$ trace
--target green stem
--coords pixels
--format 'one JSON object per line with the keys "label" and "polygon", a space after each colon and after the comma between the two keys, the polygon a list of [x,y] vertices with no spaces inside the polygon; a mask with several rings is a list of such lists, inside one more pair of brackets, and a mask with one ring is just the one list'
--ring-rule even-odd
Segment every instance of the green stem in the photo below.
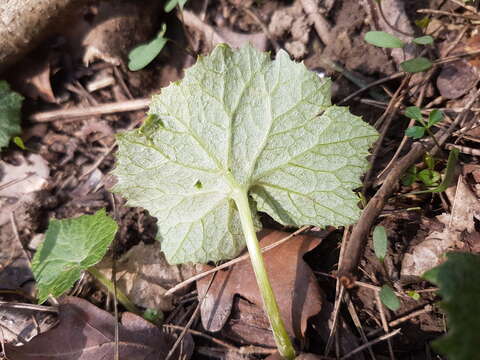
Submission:
{"label": "green stem", "polygon": [[427,123],[422,119],[418,119],[418,120],[425,129],[428,134],[433,140],[435,144],[438,148],[441,153],[442,151],[441,147],[432,131],[430,129]]}
{"label": "green stem", "polygon": [[232,186],[233,192],[233,198],[237,206],[239,213],[242,227],[250,257],[252,265],[265,309],[271,325],[275,341],[280,354],[284,358],[290,360],[295,358],[295,352],[292,344],[284,325],[277,302],[270,283],[255,230],[248,198],[247,191],[238,186]]}
{"label": "green stem", "polygon": [[[115,294],[115,291],[113,282],[103,275],[99,270],[94,267],[91,267],[86,270],[107,289],[112,295]],[[117,288],[116,291],[116,295],[118,300],[128,311],[142,316],[142,313],[136,306],[121,290]]]}

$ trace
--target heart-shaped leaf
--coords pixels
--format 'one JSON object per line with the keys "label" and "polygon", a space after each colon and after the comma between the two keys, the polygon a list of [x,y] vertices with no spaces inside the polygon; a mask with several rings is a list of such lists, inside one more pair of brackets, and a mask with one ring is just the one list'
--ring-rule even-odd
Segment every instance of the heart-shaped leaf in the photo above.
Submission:
{"label": "heart-shaped leaf", "polygon": [[152,99],[149,118],[141,129],[123,133],[118,138],[119,149],[115,174],[118,180],[114,190],[127,198],[130,206],[142,206],[160,221],[158,237],[168,261],[172,263],[217,261],[234,257],[245,247],[237,207],[233,199],[238,193],[248,191],[251,197],[251,208],[266,212],[281,224],[298,226],[304,224],[341,226],[354,223],[359,217],[358,198],[351,190],[361,185],[359,178],[367,166],[368,148],[377,136],[377,131],[343,107],[332,106],[330,100],[330,80],[320,78],[303,65],[292,61],[286,52],[280,50],[275,61],[271,61],[268,54],[259,52],[250,46],[235,51],[225,45],[218,45],[210,56],[200,58],[186,73],[182,82],[173,83]]}
{"label": "heart-shaped leaf", "polygon": [[76,218],[60,220],[52,219],[49,224],[44,241],[35,254],[32,263],[32,270],[37,282],[39,303],[43,303],[50,295],[59,296],[69,289],[79,278],[82,271],[98,263],[104,256],[115,235],[118,227],[114,220],[107,215],[104,208],[93,215],[84,215]]}

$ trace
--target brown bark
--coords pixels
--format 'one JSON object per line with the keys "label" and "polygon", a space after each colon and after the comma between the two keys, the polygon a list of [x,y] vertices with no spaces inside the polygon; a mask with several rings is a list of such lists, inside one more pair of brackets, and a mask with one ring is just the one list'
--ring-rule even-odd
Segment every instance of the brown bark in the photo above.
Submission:
{"label": "brown bark", "polygon": [[78,8],[86,2],[86,0],[2,0],[0,8],[0,73],[26,53],[37,45],[43,39],[51,33],[66,16],[70,15]]}

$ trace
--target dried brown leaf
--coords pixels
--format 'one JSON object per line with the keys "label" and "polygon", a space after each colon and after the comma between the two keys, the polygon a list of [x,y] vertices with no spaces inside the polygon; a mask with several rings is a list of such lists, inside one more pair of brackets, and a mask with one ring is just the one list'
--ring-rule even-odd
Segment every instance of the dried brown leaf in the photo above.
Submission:
{"label": "dried brown leaf", "polygon": [[56,310],[51,307],[52,311],[48,311],[49,308],[44,306],[37,308],[28,304],[15,303],[14,306],[10,303],[0,303],[0,338],[6,343],[17,346],[27,343],[36,336],[49,330],[57,324]]}
{"label": "dried brown leaf", "polygon": [[[290,335],[301,339],[306,331],[307,321],[310,317],[319,313],[322,305],[322,292],[311,269],[303,259],[303,255],[318,245],[322,239],[310,236],[298,235],[292,239],[264,253],[265,264],[281,313],[282,318]],[[227,321],[231,313],[234,296],[239,295],[262,308],[262,302],[250,261],[244,261],[233,266],[229,270],[217,272],[206,297],[201,306],[202,323],[205,329],[214,332],[221,330]],[[262,247],[276,242],[290,234],[278,231],[262,231],[259,236]],[[203,298],[212,276],[207,276],[197,282],[199,298]]]}
{"label": "dried brown leaf", "polygon": [[[113,359],[115,346],[114,335],[114,317],[106,311],[100,309],[83,299],[72,297],[65,297],[60,306],[59,325],[47,332],[36,337],[26,345],[21,347],[7,347],[7,355],[10,359],[23,360],[45,360],[49,359],[68,360],[84,360]],[[173,336],[164,332],[154,325],[140,317],[131,313],[123,313],[122,322],[119,326],[119,351],[121,359],[140,360],[164,359],[172,345],[174,340]],[[186,360],[190,357],[193,350],[191,346],[183,346]]]}
{"label": "dried brown leaf", "polygon": [[[149,245],[141,243],[131,248],[118,262],[116,266],[117,279],[117,286],[137,305],[147,308],[152,308],[163,311],[169,311],[173,309],[172,301],[174,297],[165,297],[164,294],[167,290],[185,279],[195,275],[196,271],[195,265],[190,264],[178,265],[170,265],[166,260],[164,255],[161,251],[159,241]],[[100,266],[102,273],[109,278],[111,277],[111,264],[104,260]]]}
{"label": "dried brown leaf", "polygon": [[10,221],[10,212],[14,211],[23,203],[27,203],[33,200],[33,193],[40,190],[46,185],[50,170],[48,164],[40,155],[35,154],[31,154],[25,157],[20,157],[18,165],[13,165],[0,161],[0,207],[2,210],[0,213],[0,226]]}

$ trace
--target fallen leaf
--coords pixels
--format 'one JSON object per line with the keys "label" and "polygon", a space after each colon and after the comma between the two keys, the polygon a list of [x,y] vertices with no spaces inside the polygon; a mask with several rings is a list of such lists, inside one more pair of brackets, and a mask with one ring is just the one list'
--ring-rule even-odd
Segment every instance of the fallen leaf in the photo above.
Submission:
{"label": "fallen leaf", "polygon": [[228,319],[218,336],[228,339],[232,342],[244,345],[256,345],[266,347],[276,348],[276,346],[268,319],[263,309],[238,296],[233,299],[232,309]]}
{"label": "fallen leaf", "polygon": [[469,233],[475,232],[475,225],[474,218],[480,220],[480,201],[465,182],[462,175],[457,182],[456,186],[452,186],[446,190],[446,193],[452,205],[453,203],[452,210],[451,219],[448,221],[452,229],[460,232],[465,230]]}
{"label": "fallen leaf", "polygon": [[444,254],[449,250],[456,248],[462,249],[469,245],[467,239],[465,232],[472,234],[475,232],[475,218],[480,220],[480,201],[466,183],[463,176],[459,176],[458,181],[449,187],[445,192],[452,206],[451,213],[445,213],[437,216],[438,222],[445,225],[442,231],[431,231],[425,239],[419,243],[411,247],[404,257],[402,262],[401,277],[403,281],[418,281],[424,273],[441,264],[444,260]]}
{"label": "fallen leaf", "polygon": [[[115,322],[113,316],[107,312],[82,299],[73,297],[67,297],[62,300],[59,310],[59,325],[43,334],[37,336],[27,344],[21,347],[15,347],[7,346],[6,354],[10,359],[21,360],[48,360],[52,359],[65,360],[84,360],[113,359],[115,344]],[[124,313],[119,328],[119,354],[122,359],[137,360],[148,360],[165,359],[175,339],[174,335],[166,333],[144,319],[132,313]],[[191,337],[186,336],[184,340],[183,353],[184,358],[190,358],[193,348]]]}
{"label": "fallen leaf", "polygon": [[442,263],[444,254],[450,249],[454,248],[456,243],[460,241],[461,237],[460,232],[456,231],[448,226],[449,220],[449,215],[441,217],[437,217],[439,221],[445,224],[443,231],[433,230],[422,240],[417,244],[412,246],[404,256],[402,263],[400,275],[403,282],[407,283],[420,281],[423,274],[434,267]]}
{"label": "fallen leaf", "polygon": [[15,66],[13,73],[16,76],[11,76],[12,82],[19,91],[26,96],[33,99],[41,98],[43,100],[50,103],[56,103],[57,101],[53,92],[50,79],[51,73],[50,57],[46,54],[39,51],[24,58],[19,64]]}
{"label": "fallen leaf", "polygon": [[58,323],[56,314],[57,310],[52,307],[41,306],[29,304],[22,304],[15,301],[14,306],[10,303],[6,302],[0,302],[0,338],[6,343],[14,346],[18,346],[26,344],[36,336],[40,334],[44,333],[52,328]]}
{"label": "fallen leaf", "polygon": [[[287,330],[292,337],[303,338],[307,325],[307,321],[310,317],[319,313],[322,305],[322,292],[312,271],[302,258],[305,253],[311,250],[321,242],[320,238],[303,235],[297,235],[292,239],[264,253],[265,265]],[[221,330],[227,321],[231,313],[234,296],[239,295],[263,309],[262,302],[250,261],[246,260],[233,266],[229,270],[216,272],[215,277],[201,306],[201,317],[204,328],[209,331],[214,332]],[[290,234],[278,231],[262,231],[259,235],[262,247],[276,242]],[[207,276],[197,281],[197,285],[199,300],[203,298],[210,282],[211,276]]]}
{"label": "fallen leaf", "polygon": [[[479,69],[480,61],[478,55],[467,59],[463,59],[443,65],[440,73],[437,79],[437,87],[443,98],[450,99],[456,99],[467,93],[473,88],[480,77]],[[467,52],[478,51],[480,37],[479,35],[475,35],[460,43],[451,51],[449,55],[455,55]],[[446,39],[443,44],[440,44],[440,55],[445,56],[446,49],[450,48],[453,39]]]}
{"label": "fallen leaf", "polygon": [[464,59],[444,65],[437,79],[436,85],[443,98],[450,99],[456,99],[470,91],[479,79],[478,71]]}
{"label": "fallen leaf", "polygon": [[[148,244],[141,243],[133,247],[117,261],[116,269],[117,277],[117,286],[137,305],[146,308],[151,308],[163,311],[169,311],[173,309],[172,296],[167,297],[163,296],[166,291],[178,283],[192,276],[197,272],[195,266],[191,264],[179,265],[170,265],[166,260],[164,255],[161,251],[159,241],[152,244]],[[111,265],[110,260],[106,259],[97,266],[106,277],[111,278]]]}
{"label": "fallen leaf", "polygon": [[[477,34],[472,36],[466,40],[465,46],[464,48],[464,52],[471,52],[478,51],[480,48],[480,35]],[[478,56],[473,56],[469,58],[469,64],[470,64],[475,67],[480,68],[480,56],[476,55]]]}
{"label": "fallen leaf", "polygon": [[34,154],[30,154],[25,157],[18,157],[19,165],[12,165],[0,160],[0,207],[2,210],[0,213],[0,226],[10,221],[10,213],[14,211],[23,203],[27,203],[33,200],[33,193],[40,190],[46,185],[50,170],[46,161],[40,155]]}

